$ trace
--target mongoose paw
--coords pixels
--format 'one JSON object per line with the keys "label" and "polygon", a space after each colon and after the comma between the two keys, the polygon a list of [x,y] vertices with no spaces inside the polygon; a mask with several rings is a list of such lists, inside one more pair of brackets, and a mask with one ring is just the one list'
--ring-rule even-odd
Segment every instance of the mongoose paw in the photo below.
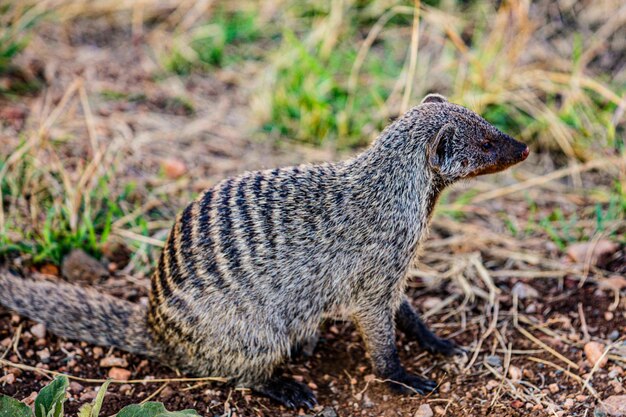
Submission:
{"label": "mongoose paw", "polygon": [[436,390],[437,384],[435,381],[426,379],[404,372],[404,373],[393,378],[388,378],[388,384],[392,391],[404,395],[412,395],[416,394],[425,395]]}
{"label": "mongoose paw", "polygon": [[311,390],[305,385],[291,379],[282,377],[275,377],[263,384],[253,388],[253,390],[274,400],[284,405],[289,408],[296,409],[301,408],[312,409],[317,403],[315,396]]}
{"label": "mongoose paw", "polygon": [[459,355],[465,353],[465,350],[457,345],[455,342],[449,339],[441,338],[435,336],[431,339],[421,341],[421,346],[429,352],[434,354],[439,353],[443,355],[448,356]]}

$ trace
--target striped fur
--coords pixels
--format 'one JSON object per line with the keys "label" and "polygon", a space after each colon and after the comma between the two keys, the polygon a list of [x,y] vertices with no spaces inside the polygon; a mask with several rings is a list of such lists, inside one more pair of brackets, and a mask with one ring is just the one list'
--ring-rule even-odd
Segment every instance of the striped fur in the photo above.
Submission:
{"label": "striped fur", "polygon": [[[405,273],[424,236],[436,201],[444,187],[460,179],[505,168],[526,158],[526,147],[503,134],[473,112],[432,95],[385,129],[369,149],[349,160],[331,164],[305,165],[248,173],[225,180],[203,193],[181,212],[172,228],[153,277],[147,317],[130,326],[145,326],[143,334],[134,330],[119,341],[89,334],[89,325],[77,332],[74,324],[49,326],[59,334],[136,351],[140,347],[190,374],[226,376],[236,383],[265,390],[263,383],[271,378],[277,366],[289,357],[292,347],[312,336],[324,315],[342,311],[351,315],[361,330],[377,375],[403,382],[419,391],[432,389],[428,382],[405,373],[396,356],[394,338],[396,318],[402,330],[419,339],[431,350],[440,351],[447,347],[427,329],[404,298]],[[41,295],[40,284],[4,276],[0,277],[0,303],[51,325],[48,317],[28,293]],[[99,301],[138,317],[140,308],[101,297]],[[103,308],[77,321],[105,322],[110,309]],[[48,287],[49,296],[71,306],[78,302]],[[104,333],[129,323],[129,319],[106,326],[94,326]],[[23,284],[28,291],[17,290]]]}

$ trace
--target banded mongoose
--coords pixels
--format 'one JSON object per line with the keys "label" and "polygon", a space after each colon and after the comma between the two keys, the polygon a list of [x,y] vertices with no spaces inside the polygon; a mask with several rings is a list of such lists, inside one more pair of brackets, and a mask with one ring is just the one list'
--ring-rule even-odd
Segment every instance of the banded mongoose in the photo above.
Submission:
{"label": "banded mongoose", "polygon": [[314,334],[324,315],[345,311],[353,318],[364,340],[375,373],[395,391],[406,394],[431,392],[436,383],[406,372],[399,360],[395,340],[396,326],[429,351],[452,355],[457,349],[453,342],[436,336],[428,329],[404,295],[407,269],[425,235],[436,202],[443,189],[461,179],[497,172],[524,160],[529,152],[527,146],[504,134],[472,111],[451,103],[439,95],[430,95],[386,128],[368,149],[351,159],[335,163],[303,165],[249,173],[224,180],[201,194],[178,215],[151,280],[152,287],[147,308],[79,286],[24,280],[8,273],[0,273],[0,303],[23,315],[44,323],[51,332],[65,337],[118,348],[155,358],[192,375],[226,377],[235,385],[247,387],[291,407],[312,407],[317,401],[308,386],[279,375],[278,368],[290,355],[293,347]]}

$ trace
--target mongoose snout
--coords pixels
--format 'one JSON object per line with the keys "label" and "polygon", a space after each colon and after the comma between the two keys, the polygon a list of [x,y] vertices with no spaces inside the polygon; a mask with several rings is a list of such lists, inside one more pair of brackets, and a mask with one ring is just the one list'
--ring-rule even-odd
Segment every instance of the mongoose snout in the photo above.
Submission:
{"label": "mongoose snout", "polygon": [[481,145],[481,149],[489,154],[488,160],[483,167],[474,172],[473,176],[489,174],[502,171],[509,167],[525,160],[529,154],[529,148],[524,144],[505,134],[500,134],[496,139],[486,142]]}
{"label": "mongoose snout", "polygon": [[0,303],[28,317],[45,323],[48,329],[58,335],[143,354],[193,375],[227,377],[232,384],[248,387],[290,407],[312,407],[317,401],[308,386],[280,375],[279,367],[290,355],[292,348],[314,335],[324,315],[345,310],[358,325],[377,377],[388,381],[391,389],[404,394],[426,393],[434,390],[436,383],[406,371],[399,359],[395,341],[396,327],[429,351],[451,355],[459,351],[453,341],[439,338],[427,328],[404,294],[408,268],[426,234],[436,201],[445,187],[465,178],[497,172],[526,159],[529,149],[494,127],[478,115],[437,95],[430,95],[386,128],[370,147],[349,160],[245,173],[225,180],[202,193],[179,214],[171,230],[151,280],[152,286],[147,308],[82,287],[63,283],[36,282],[0,272]]}

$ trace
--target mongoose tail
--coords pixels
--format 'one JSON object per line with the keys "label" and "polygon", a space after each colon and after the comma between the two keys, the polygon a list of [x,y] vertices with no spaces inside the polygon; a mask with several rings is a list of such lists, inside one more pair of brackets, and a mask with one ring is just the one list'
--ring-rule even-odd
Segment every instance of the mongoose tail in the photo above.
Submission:
{"label": "mongoose tail", "polygon": [[60,282],[37,281],[19,278],[7,272],[0,272],[0,303],[21,315],[45,324],[48,330],[59,336],[92,343],[103,346],[113,346],[126,351],[151,356],[158,356],[154,349],[146,323],[146,308],[99,292],[93,289],[85,288]]}

